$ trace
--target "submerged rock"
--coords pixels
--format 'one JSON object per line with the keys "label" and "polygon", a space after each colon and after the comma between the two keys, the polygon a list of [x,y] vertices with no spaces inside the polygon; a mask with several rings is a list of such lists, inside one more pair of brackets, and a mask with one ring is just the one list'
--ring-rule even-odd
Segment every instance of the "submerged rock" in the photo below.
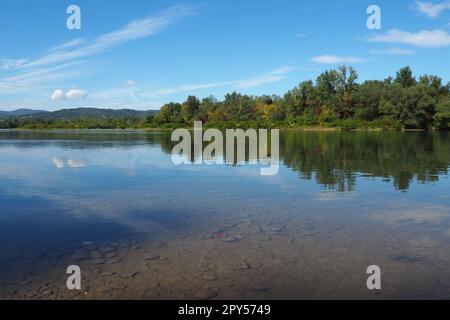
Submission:
{"label": "submerged rock", "polygon": [[115,252],[110,252],[105,254],[105,257],[108,258],[113,258],[117,256],[118,254],[118,253],[114,251]]}
{"label": "submerged rock", "polygon": [[107,259],[106,264],[113,264],[120,263],[121,261],[121,259],[119,258],[114,258],[109,260],[108,261]]}
{"label": "submerged rock", "polygon": [[272,226],[270,229],[270,231],[278,233],[282,232],[286,227],[287,226]]}
{"label": "submerged rock", "polygon": [[208,281],[213,281],[217,280],[217,276],[213,273],[207,272],[209,273],[205,273],[202,275],[202,279]]}
{"label": "submerged rock", "polygon": [[120,275],[121,278],[134,278],[138,273],[139,272],[129,271],[127,272],[126,272]]}
{"label": "submerged rock", "polygon": [[256,283],[254,286],[254,288],[258,291],[268,291],[272,289],[272,287],[269,283],[259,282],[261,283]]}
{"label": "submerged rock", "polygon": [[101,258],[97,258],[90,261],[92,262],[90,263],[98,265],[100,264],[104,264],[106,261],[106,260]]}
{"label": "submerged rock", "polygon": [[128,286],[126,284],[120,283],[115,283],[115,282],[111,284],[111,289],[116,290],[122,290],[127,288]]}
{"label": "submerged rock", "polygon": [[161,257],[159,255],[155,254],[147,253],[149,254],[145,254],[144,257],[145,260],[159,260]]}
{"label": "submerged rock", "polygon": [[100,252],[105,253],[110,253],[116,251],[116,248],[111,246],[104,246],[106,247],[101,247],[99,250]]}
{"label": "submerged rock", "polygon": [[226,236],[222,238],[221,237],[221,241],[226,242],[238,242],[246,238],[243,236],[237,235],[235,236]]}
{"label": "submerged rock", "polygon": [[248,270],[252,268],[252,267],[248,262],[244,262],[237,266],[238,267],[232,268],[235,270]]}
{"label": "submerged rock", "polygon": [[396,255],[391,257],[391,259],[400,262],[411,262],[411,263],[424,261],[425,259],[424,257],[417,255],[411,255],[404,254],[400,255]]}
{"label": "submerged rock", "polygon": [[201,289],[195,293],[194,298],[198,300],[209,300],[214,298],[217,297],[217,292],[213,290],[207,289]]}

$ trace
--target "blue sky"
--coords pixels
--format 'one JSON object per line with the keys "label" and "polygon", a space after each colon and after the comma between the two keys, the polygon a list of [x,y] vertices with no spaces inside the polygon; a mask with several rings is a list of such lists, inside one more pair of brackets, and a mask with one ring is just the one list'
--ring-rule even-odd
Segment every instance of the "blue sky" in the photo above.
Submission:
{"label": "blue sky", "polygon": [[[248,94],[282,94],[305,79],[315,79],[320,72],[344,64],[352,65],[358,70],[361,81],[368,79],[382,79],[409,64],[417,74],[437,74],[446,81],[450,81],[450,1],[380,0],[376,1],[354,0],[227,0],[201,1],[143,0],[116,1],[102,0],[2,0],[0,7],[0,109],[35,108],[51,110],[73,107],[88,107],[156,109],[168,101],[183,101],[190,93],[202,97],[213,95],[221,99],[226,92],[237,91]],[[382,30],[369,30],[366,25],[367,7],[376,3],[381,9]],[[70,30],[66,27],[67,7],[76,3],[81,9],[81,30]]]}

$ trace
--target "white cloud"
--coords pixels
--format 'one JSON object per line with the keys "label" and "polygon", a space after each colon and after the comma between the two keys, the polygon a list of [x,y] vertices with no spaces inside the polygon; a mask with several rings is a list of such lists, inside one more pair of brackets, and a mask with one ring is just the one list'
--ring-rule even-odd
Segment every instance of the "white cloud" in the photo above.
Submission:
{"label": "white cloud", "polygon": [[430,18],[435,18],[439,17],[441,13],[445,10],[450,10],[450,1],[446,1],[438,3],[416,1],[417,9],[420,13],[425,15]]}
{"label": "white cloud", "polygon": [[311,58],[311,61],[316,63],[325,64],[354,64],[361,63],[365,61],[365,59],[359,57],[351,56],[345,56],[325,55],[320,55],[322,56],[318,56]]}
{"label": "white cloud", "polygon": [[416,53],[412,50],[401,48],[399,48],[395,47],[397,48],[391,48],[380,50],[372,50],[371,53],[373,54],[392,55],[412,55]]}
{"label": "white cloud", "polygon": [[422,47],[430,48],[434,48],[445,47],[450,45],[450,35],[445,31],[440,29],[429,31],[425,30],[415,33],[392,29],[383,34],[380,34],[368,39],[368,41],[374,42],[393,43],[400,43]]}
{"label": "white cloud", "polygon": [[52,101],[59,101],[64,99],[73,100],[78,99],[82,99],[86,98],[88,95],[87,91],[76,89],[71,89],[66,93],[64,93],[64,91],[60,89],[56,89],[52,95],[51,98]]}
{"label": "white cloud", "polygon": [[63,91],[60,89],[56,89],[52,95],[51,98],[52,101],[58,101],[62,99],[64,99],[65,96]]}
{"label": "white cloud", "polygon": [[75,89],[70,89],[66,94],[66,98],[70,100],[79,99],[83,99],[87,97],[88,95],[87,91]]}

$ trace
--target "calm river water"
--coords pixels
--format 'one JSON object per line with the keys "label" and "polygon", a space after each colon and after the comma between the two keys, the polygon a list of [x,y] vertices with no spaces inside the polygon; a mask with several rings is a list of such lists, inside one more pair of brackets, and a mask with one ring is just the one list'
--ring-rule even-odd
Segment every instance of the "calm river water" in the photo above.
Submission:
{"label": "calm river water", "polygon": [[[171,160],[170,132],[105,131],[63,132],[0,131],[0,299],[334,299],[357,298],[370,299],[427,298],[450,299],[450,134],[441,133],[352,132],[307,132],[291,130],[280,133],[280,172],[274,176],[261,176],[258,164],[174,166]],[[82,271],[82,291],[69,291],[66,286],[68,265],[79,265]],[[382,269],[382,290],[368,290],[366,268],[375,264]]]}

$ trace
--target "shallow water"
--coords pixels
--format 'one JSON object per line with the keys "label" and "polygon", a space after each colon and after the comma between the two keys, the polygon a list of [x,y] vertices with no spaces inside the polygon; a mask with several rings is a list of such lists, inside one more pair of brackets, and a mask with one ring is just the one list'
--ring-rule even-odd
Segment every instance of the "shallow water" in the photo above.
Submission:
{"label": "shallow water", "polygon": [[[450,299],[450,198],[448,172],[450,165],[450,135],[443,133],[360,132],[356,133],[282,131],[280,143],[281,170],[277,176],[261,176],[258,165],[173,165],[170,156],[172,145],[169,132],[121,132],[117,131],[57,132],[0,131],[0,299],[321,299],[359,298],[368,299],[427,298]],[[82,291],[69,291],[66,286],[66,268],[74,264],[82,267]],[[379,265],[382,271],[382,290],[369,291],[366,285],[368,265]]]}

